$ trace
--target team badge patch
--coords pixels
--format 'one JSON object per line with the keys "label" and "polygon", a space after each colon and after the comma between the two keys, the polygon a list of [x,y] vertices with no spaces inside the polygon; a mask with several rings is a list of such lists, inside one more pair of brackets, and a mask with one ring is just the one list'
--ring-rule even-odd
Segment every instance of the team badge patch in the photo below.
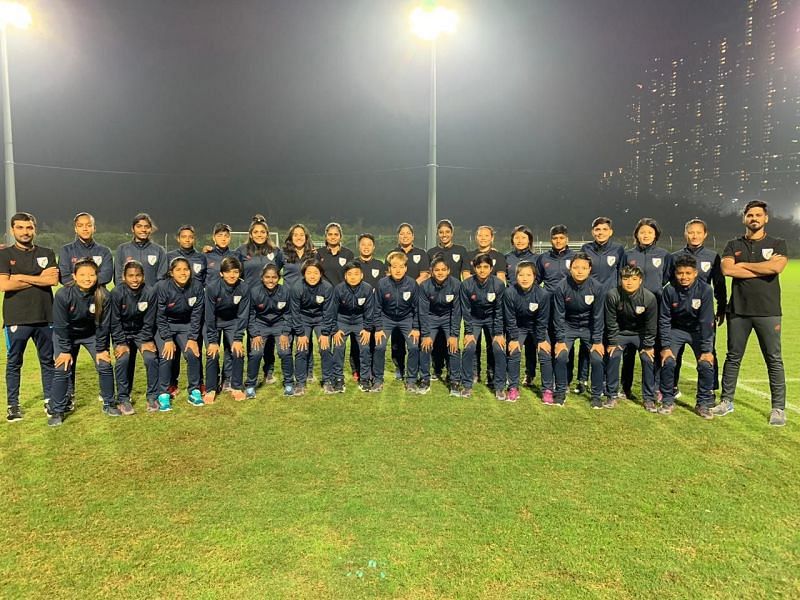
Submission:
{"label": "team badge patch", "polygon": [[490,302],[494,302],[496,295],[494,292],[490,292],[488,293],[487,294],[487,300]]}
{"label": "team badge patch", "polygon": [[18,327],[17,325],[12,325],[14,326],[10,326],[9,329],[11,333],[15,333],[17,331]]}
{"label": "team badge patch", "polygon": [[407,291],[405,292],[403,292],[402,296],[403,300],[407,301],[409,300],[411,296],[411,292]]}
{"label": "team badge patch", "polygon": [[765,260],[769,260],[773,255],[773,248],[763,248],[761,251],[762,255]]}
{"label": "team badge patch", "polygon": [[196,263],[192,265],[193,270],[195,274],[199,274],[201,270],[202,266],[200,263]]}
{"label": "team badge patch", "polygon": [[37,260],[37,264],[42,268],[43,268],[47,267],[48,263],[48,258],[46,257],[38,257]]}
{"label": "team badge patch", "polygon": [[233,301],[235,305],[238,305],[240,302],[242,298],[242,296],[240,295],[234,295],[233,297]]}
{"label": "team badge patch", "polygon": [[284,301],[281,301],[277,302],[277,307],[278,309],[282,309],[286,306],[286,302]]}
{"label": "team badge patch", "polygon": [[378,269],[372,269],[371,271],[373,278],[377,278],[379,276],[380,270]]}
{"label": "team badge patch", "polygon": [[157,255],[148,255],[147,258],[147,262],[153,267],[156,263],[158,258]]}
{"label": "team badge patch", "polygon": [[198,298],[193,296],[188,298],[188,304],[191,308],[192,307],[195,305],[197,299]]}
{"label": "team badge patch", "polygon": [[645,307],[643,306],[635,306],[635,313],[638,315],[640,315],[644,313],[645,311]]}
{"label": "team badge patch", "polygon": [[145,301],[143,302],[139,302],[137,303],[137,307],[140,312],[144,312],[148,309],[149,303]]}
{"label": "team badge patch", "polygon": [[419,263],[421,259],[420,255],[414,255],[413,258],[413,262],[418,264]]}
{"label": "team badge patch", "polygon": [[497,259],[492,259],[492,263],[493,267],[495,266],[497,261],[495,260]]}
{"label": "team badge patch", "polygon": [[271,252],[266,255],[269,261],[270,259],[270,261],[274,260],[274,252]]}
{"label": "team badge patch", "polygon": [[700,266],[700,267],[703,272],[707,272],[710,270],[711,266],[711,262],[709,261],[701,261]]}
{"label": "team badge patch", "polygon": [[608,266],[614,266],[616,262],[616,256],[607,256],[606,259]]}
{"label": "team badge patch", "polygon": [[454,299],[454,295],[452,294],[446,294],[445,297],[446,302],[449,303],[453,301]]}
{"label": "team badge patch", "polygon": [[539,307],[538,303],[532,303],[534,302],[530,303],[529,304],[529,308],[530,312],[535,312],[538,308]]}
{"label": "team badge patch", "polygon": [[587,305],[591,305],[594,301],[595,298],[594,295],[589,294],[591,295],[585,295],[584,298],[585,302]]}
{"label": "team badge patch", "polygon": [[92,256],[93,261],[99,266],[102,264],[102,256]]}
{"label": "team badge patch", "polygon": [[662,259],[660,258],[654,258],[656,257],[652,258],[652,262],[653,266],[657,268],[661,266],[662,262]]}
{"label": "team badge patch", "polygon": [[340,266],[344,266],[346,264],[347,260],[346,258],[342,257],[341,256],[338,260]]}
{"label": "team badge patch", "polygon": [[702,299],[692,299],[691,304],[692,308],[696,310],[700,308],[702,303]]}
{"label": "team badge patch", "polygon": [[91,314],[95,314],[96,310],[95,304],[94,303],[90,303],[89,306],[89,311]]}
{"label": "team badge patch", "polygon": [[571,260],[570,259],[566,259],[565,262],[566,268],[569,269],[571,264]]}
{"label": "team badge patch", "polygon": [[366,300],[366,298],[359,298],[358,297],[357,302],[359,306],[363,306]]}
{"label": "team badge patch", "polygon": [[325,299],[324,296],[318,295],[315,298],[317,304],[321,304],[323,303]]}
{"label": "team badge patch", "polygon": [[457,253],[456,253],[452,255],[452,258],[454,262],[457,262],[461,259],[461,255]]}

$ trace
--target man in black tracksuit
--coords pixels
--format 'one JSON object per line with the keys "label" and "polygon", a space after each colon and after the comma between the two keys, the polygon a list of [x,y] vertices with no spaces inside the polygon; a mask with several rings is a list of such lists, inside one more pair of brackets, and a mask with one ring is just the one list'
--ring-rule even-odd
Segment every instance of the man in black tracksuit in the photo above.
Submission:
{"label": "man in black tracksuit", "polygon": [[643,286],[643,277],[642,270],[636,266],[625,265],[620,272],[620,285],[613,288],[607,293],[605,301],[605,331],[607,346],[606,380],[608,387],[608,398],[604,404],[604,408],[614,408],[620,382],[620,365],[624,351],[628,348],[632,348],[639,353],[642,370],[642,392],[645,410],[656,413],[654,364],[655,360],[655,347],[658,323],[658,307],[655,295]]}

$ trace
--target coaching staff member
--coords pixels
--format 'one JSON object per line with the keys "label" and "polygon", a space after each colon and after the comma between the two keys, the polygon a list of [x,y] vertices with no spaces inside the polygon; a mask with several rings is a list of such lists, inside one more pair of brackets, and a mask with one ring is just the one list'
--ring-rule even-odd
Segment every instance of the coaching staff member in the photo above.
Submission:
{"label": "coaching staff member", "polygon": [[721,264],[724,275],[732,278],[731,297],[728,307],[728,323],[727,354],[723,368],[721,401],[711,412],[714,416],[723,416],[735,410],[733,402],[741,362],[751,331],[755,330],[767,368],[770,387],[772,407],[769,423],[774,426],[785,426],[785,377],[781,349],[781,291],[778,277],[787,264],[787,248],[785,240],[767,235],[765,227],[769,220],[767,203],[755,199],[746,205],[743,212],[743,222],[746,228],[746,235],[728,242],[723,252]]}

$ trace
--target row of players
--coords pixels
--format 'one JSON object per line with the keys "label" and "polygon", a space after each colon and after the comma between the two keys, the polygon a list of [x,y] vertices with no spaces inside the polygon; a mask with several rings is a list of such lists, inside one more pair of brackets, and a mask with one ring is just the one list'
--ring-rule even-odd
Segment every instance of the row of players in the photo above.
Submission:
{"label": "row of players", "polygon": [[[586,281],[590,286],[592,293],[584,294],[584,303],[591,304],[586,300],[590,297],[593,305],[595,298],[604,298],[609,287],[618,280],[618,269],[621,264],[626,264],[628,268],[626,277],[622,279],[623,284],[616,293],[626,289],[625,282],[638,280],[640,285],[644,281],[644,288],[648,287],[648,279],[652,280],[650,284],[655,287],[655,291],[660,297],[662,292],[662,285],[669,280],[668,274],[671,270],[672,258],[665,250],[658,248],[655,244],[658,238],[659,230],[657,224],[649,219],[642,219],[637,226],[635,234],[638,243],[636,248],[626,252],[622,250],[620,246],[609,241],[612,232],[610,220],[605,218],[597,218],[593,224],[592,230],[595,241],[584,248],[587,252],[579,257],[578,266],[573,266],[575,262],[575,257],[569,258],[570,252],[566,245],[566,228],[562,226],[557,226],[552,229],[553,249],[549,252],[537,258],[530,253],[532,236],[526,227],[517,227],[512,235],[512,242],[515,248],[508,256],[510,260],[516,259],[517,267],[521,262],[525,267],[522,271],[530,272],[531,280],[528,292],[542,289],[535,285],[537,273],[545,288],[548,288],[548,269],[554,261],[560,263],[560,269],[562,273],[560,277],[571,285],[581,284],[579,271],[580,267],[586,270]],[[518,383],[511,380],[508,392],[504,389],[505,385],[505,339],[507,335],[508,311],[503,312],[500,299],[504,294],[505,287],[502,282],[502,270],[498,270],[498,258],[491,253],[502,256],[491,248],[491,231],[487,228],[480,228],[476,237],[479,243],[478,253],[472,262],[472,271],[463,270],[463,275],[467,277],[464,284],[459,284],[462,289],[458,291],[461,298],[460,306],[464,313],[464,319],[466,326],[464,344],[464,354],[465,362],[469,364],[469,369],[462,369],[462,372],[472,373],[471,362],[474,352],[474,343],[479,336],[479,331],[483,331],[493,339],[491,355],[495,358],[495,374],[494,378],[496,392],[501,399],[509,396],[514,400],[518,394]],[[319,261],[315,258],[308,259],[304,255],[308,249],[308,257],[313,257],[313,245],[309,249],[310,241],[307,231],[303,227],[298,225],[290,230],[285,247],[287,251],[288,258],[285,262],[279,251],[269,244],[268,231],[262,219],[254,219],[251,229],[250,241],[247,245],[247,258],[251,259],[255,256],[261,257],[261,263],[265,266],[260,268],[261,274],[274,273],[275,282],[277,286],[278,276],[281,269],[280,261],[285,264],[300,264],[302,270],[302,285],[293,286],[299,291],[308,286],[320,285],[323,275],[330,280],[332,272],[338,269],[325,268],[325,260],[327,256],[329,265],[337,265],[341,268],[341,272],[344,276],[345,271],[358,273],[359,285],[366,271],[375,276],[381,273],[381,269],[375,269],[368,262],[373,258],[365,253],[361,247],[367,245],[362,242],[372,242],[369,236],[363,236],[359,242],[361,263],[357,266],[349,263],[346,256],[342,254],[343,249],[336,243],[341,241],[341,229],[336,223],[328,227],[327,236],[328,245],[319,254]],[[399,249],[391,255],[396,263],[402,262],[403,277],[399,279],[391,275],[393,268],[390,261],[390,276],[378,283],[378,292],[384,281],[392,281],[396,284],[407,279],[413,284],[413,289],[403,291],[401,297],[406,294],[416,295],[417,282],[426,280],[430,271],[422,271],[427,266],[423,260],[424,253],[413,247],[413,231],[410,226],[404,224],[398,231]],[[603,375],[606,369],[596,367],[596,358],[607,355],[609,359],[613,359],[616,353],[614,349],[618,346],[613,343],[609,345],[609,333],[605,335],[605,345],[603,341],[602,325],[595,325],[594,330],[589,329],[587,337],[583,335],[583,331],[571,327],[577,335],[569,341],[574,341],[575,338],[583,340],[587,347],[592,347],[591,356],[593,360],[592,378],[593,382],[592,389],[592,404],[598,407],[603,387]],[[458,283],[457,279],[450,279],[449,274],[451,270],[450,265],[456,262],[456,273],[459,272],[458,261],[461,257],[462,251],[458,248],[454,248],[452,244],[452,226],[449,222],[443,221],[439,228],[441,243],[438,249],[434,249],[439,259],[434,261],[434,266],[440,265],[440,277],[434,277],[430,285],[443,285],[447,281]],[[391,329],[399,331],[406,340],[406,345],[409,352],[409,368],[406,374],[406,382],[411,391],[419,390],[426,391],[427,383],[424,373],[419,388],[416,384],[416,373],[414,373],[417,353],[416,349],[423,325],[421,321],[415,326],[413,313],[403,318],[411,317],[411,324],[407,327],[390,323]],[[372,370],[374,382],[370,382],[368,378],[364,376],[368,371],[362,373],[362,388],[367,386],[379,389],[382,384],[383,366],[381,360],[381,341],[385,349],[385,340],[381,334],[381,325],[371,317],[367,316],[366,319],[373,319],[369,327],[350,332],[358,335],[361,342],[370,337],[376,349],[375,356],[376,360]],[[168,290],[170,285],[174,288],[181,288],[174,274],[176,265],[185,265],[187,278],[183,285],[191,283],[190,287],[199,289],[202,294],[202,286],[199,281],[199,275],[198,262],[192,262],[188,256],[175,256],[170,263],[169,278],[163,284],[159,284],[159,289]],[[338,331],[323,332],[321,328],[317,330],[323,362],[323,376],[326,389],[335,390],[337,386],[343,383],[343,378],[332,371],[329,358],[333,357],[334,353],[330,351],[328,335],[341,338]],[[157,251],[153,254],[145,254],[144,261],[137,267],[133,256],[127,256],[126,252],[133,251],[124,244],[118,250],[118,257],[124,256],[123,266],[127,271],[127,265],[131,265],[134,271],[138,268],[141,272],[141,279],[148,284],[148,267],[150,267],[150,280],[158,279],[158,266],[161,260]],[[226,226],[215,227],[215,245],[207,255],[197,252],[193,248],[186,248],[187,244],[182,243],[179,252],[186,254],[197,254],[205,259],[207,272],[206,277],[216,263],[215,255],[223,255],[227,247],[225,237],[229,242],[230,232]],[[109,268],[110,258],[105,261],[101,255],[91,255],[91,265],[77,257],[63,259],[64,254],[68,247],[62,250],[62,275],[64,263],[73,263],[73,270],[77,273],[76,267],[81,266],[82,270],[87,272],[87,277],[92,277],[88,272],[94,270],[95,283],[97,287],[95,294],[102,293],[103,288],[100,284],[104,283],[101,275],[104,263]],[[133,247],[140,252],[152,252],[149,236],[152,231],[152,222],[147,215],[137,215],[132,228],[134,235]],[[690,255],[697,255],[707,250],[702,247],[702,242],[707,234],[705,224],[697,219],[688,223],[686,228],[687,240],[689,244],[686,249],[686,253]],[[491,306],[481,308],[475,307],[478,312],[473,314],[473,309],[469,306],[469,301],[474,301],[481,295],[476,293],[466,294],[467,305],[464,305],[464,291],[471,287],[484,285],[491,282],[491,303],[495,307],[493,316],[489,321],[485,309]],[[66,336],[62,338],[62,347],[70,346],[70,352],[61,352],[56,360],[56,366],[61,367],[68,367],[73,360],[74,341],[80,339],[68,333],[69,327],[63,327],[56,318],[56,333],[60,331]],[[552,367],[548,369],[544,364],[542,369],[543,381],[543,387],[545,391],[544,397],[545,401],[553,401],[558,402],[563,400],[564,385],[552,384],[551,379],[547,372],[552,372]],[[213,342],[215,335],[211,331],[216,331],[218,336],[220,332],[225,332],[223,327],[213,327],[209,330],[207,325],[207,333],[208,349],[211,365],[209,378],[216,378],[213,367],[215,356],[218,352],[218,343]],[[93,221],[90,216],[83,214],[76,217],[76,231],[78,238],[74,244],[70,245],[74,251],[79,245],[88,246],[94,244],[92,237],[81,235],[80,220],[89,221],[88,225],[93,231]],[[550,330],[549,338],[555,340],[556,372],[559,373],[559,363],[558,359],[563,353],[564,348],[559,347],[560,344],[565,344],[569,338],[563,340],[558,337],[556,326],[558,318],[553,318],[553,324],[545,323],[545,330]],[[708,278],[712,277],[720,263],[717,255],[712,252],[713,256],[707,255],[710,260],[701,260],[705,257],[700,256],[699,271]],[[647,356],[651,365],[660,362],[655,360],[655,346],[648,346],[645,342],[645,331],[640,331],[639,340],[635,346],[641,353],[644,361]],[[247,277],[247,259],[243,268],[236,256],[225,256],[220,264],[229,258],[228,267],[230,272],[235,274],[236,282],[243,273]],[[529,330],[528,335],[536,340],[536,344],[539,348],[539,355],[552,355],[547,337]],[[299,331],[292,330],[296,337],[299,361],[302,362],[304,353],[307,362],[308,335],[301,335]],[[188,339],[182,343],[176,339],[185,355],[187,355],[187,361],[192,360],[188,357],[189,353],[199,360],[200,348],[195,348],[197,340]],[[712,415],[708,405],[708,394],[705,393],[708,386],[702,385],[702,394],[698,395],[699,412],[707,418]],[[63,394],[64,398],[55,398],[62,395],[59,387],[53,390],[53,396],[51,400],[51,407],[55,416],[60,417],[62,407],[62,400],[66,401],[66,394]],[[715,288],[720,288],[721,293],[717,294],[718,305],[716,313],[717,321],[721,322],[723,318],[725,298],[724,281],[720,287],[715,280]],[[646,406],[650,409],[655,408],[651,393],[654,388],[646,374],[643,386]],[[108,389],[108,373],[106,373],[106,384],[102,386],[104,397],[107,401],[106,409],[111,415],[116,410],[112,403],[113,397],[113,380],[111,386],[111,393],[107,393]],[[448,346],[450,346],[451,362],[450,368],[451,381],[456,381],[459,377],[452,365],[453,346],[452,342],[455,337],[456,351],[458,344],[458,335],[448,335],[442,331],[448,339]],[[165,362],[170,360],[175,351],[169,340],[162,337],[165,346],[158,349]],[[702,303],[697,306],[702,306],[704,310],[710,310],[712,315],[710,326],[700,328],[699,322],[694,332],[695,336],[701,334],[700,329],[709,330],[713,332],[714,313],[711,307],[711,302]],[[83,293],[86,297],[90,296],[85,288],[76,282],[58,293],[66,296],[77,291]],[[12,250],[18,250],[17,246],[25,247],[24,231],[20,238],[16,234],[18,219],[15,223],[12,218],[12,231],[15,235],[16,243]],[[244,351],[241,347],[241,340],[231,339],[232,353],[240,358],[244,356]],[[27,240],[32,250],[33,233],[35,229],[35,222],[32,216],[23,213],[22,218],[27,217],[30,230],[30,234]],[[204,399],[195,385],[190,391],[190,396],[194,402],[202,403]],[[696,353],[701,363],[706,362],[704,356],[707,352],[698,352],[697,340],[689,338],[686,342],[692,343]],[[513,359],[518,341],[511,335],[509,345],[509,358]],[[221,278],[212,276],[209,284],[218,288],[225,279],[224,274]],[[412,264],[416,269],[417,281],[406,276],[405,272]],[[190,380],[196,383],[197,378],[192,376],[195,371],[199,371],[199,361],[197,365],[189,363],[190,375]],[[472,377],[464,378],[462,375],[460,383],[466,391],[471,387]],[[471,331],[472,326],[468,318],[468,314],[479,321],[478,326],[478,331]],[[785,248],[776,247],[773,251],[776,258],[785,257]],[[763,213],[761,231],[766,221],[766,205],[754,207]],[[42,272],[47,268],[47,261],[37,257],[37,263]],[[125,272],[120,268],[118,259],[117,281],[125,279]],[[301,392],[305,382],[304,372],[297,380],[297,385]],[[665,410],[671,403],[671,396],[669,392],[674,388],[669,388],[665,397]],[[279,342],[279,353],[286,350],[286,340],[282,339]],[[206,395],[208,400],[212,400],[216,389],[215,385],[210,387],[211,391]],[[202,317],[192,317],[189,322],[199,319],[195,327],[199,336],[199,323],[202,322]],[[670,348],[666,347],[662,357],[665,361],[669,360]],[[287,277],[291,269],[284,268],[284,281],[291,281],[291,276]],[[241,283],[246,293],[250,287],[255,292],[256,286]],[[352,285],[343,282],[343,284],[338,284],[337,288],[348,288],[352,291]],[[325,294],[313,296],[318,300],[324,305],[325,301]],[[100,351],[99,365],[106,362],[104,352]],[[77,310],[71,304],[69,309],[66,313],[68,317]],[[188,231],[193,234],[190,228],[182,228],[179,234],[179,238]],[[425,353],[428,336],[423,336],[423,356]],[[513,268],[508,272],[512,274],[512,278],[517,276],[518,268]],[[700,243],[692,243],[692,234],[697,234]],[[508,290],[526,291],[517,284]],[[613,406],[613,394],[606,403],[607,407]],[[537,271],[535,264],[528,259],[532,258],[541,265]],[[9,399],[9,417],[13,406],[10,394]],[[200,311],[202,307],[196,305],[191,307],[195,312]],[[343,346],[334,339],[333,348]],[[7,294],[7,301],[10,292],[19,291],[15,290],[4,289]],[[564,321],[572,326],[577,325],[576,321]],[[240,327],[240,335],[244,335],[246,327]],[[541,303],[530,302],[528,306],[543,305]],[[592,321],[601,323],[602,319],[592,317]],[[123,395],[120,403],[125,409],[125,399]],[[598,302],[593,310],[597,310],[598,305],[602,309],[602,302]],[[215,321],[206,315],[207,324]],[[565,280],[563,273],[569,270],[569,276]],[[377,297],[380,304],[383,297],[380,292]],[[696,259],[694,260],[695,268],[695,275],[698,271]],[[119,286],[120,290],[131,287],[127,285]],[[320,305],[321,314],[325,313],[325,307]],[[197,294],[190,296],[197,303]],[[312,284],[316,272],[317,284]],[[643,310],[642,314],[646,314],[650,317],[649,311]],[[4,270],[0,263],[0,277]],[[7,326],[9,322],[7,315],[4,315]],[[387,316],[385,311],[381,310],[383,318]],[[238,294],[239,298],[246,297],[246,294]],[[37,336],[31,334],[27,337],[33,337],[37,341]],[[443,278],[441,276],[446,269],[447,275]],[[745,223],[747,224],[747,216],[748,212],[745,212]],[[550,302],[548,300],[543,303],[549,307]],[[559,306],[558,302],[554,300],[554,307]],[[558,307],[554,311],[554,316],[558,314]],[[159,385],[163,388],[163,376]],[[290,386],[295,382],[290,382],[289,387],[294,391],[297,391]],[[262,281],[263,287],[267,290],[266,283]],[[11,273],[9,279],[13,279],[15,274]],[[64,340],[73,340],[68,345]],[[270,265],[274,268],[268,269],[263,268]],[[329,328],[332,327],[330,319],[328,319]],[[303,324],[303,333],[311,333],[310,331],[306,332]],[[614,360],[608,360],[608,364],[613,364]],[[649,373],[652,369],[645,369],[645,373]],[[160,396],[164,396],[164,391],[160,390]],[[659,302],[655,301],[652,306],[657,306]],[[690,271],[691,265],[684,265]],[[601,341],[595,341],[599,334]],[[147,389],[152,390],[153,385],[149,385]],[[374,336],[370,335],[370,331],[375,331]],[[481,233],[486,236],[481,241]],[[98,306],[97,302],[94,302],[95,310]],[[87,332],[78,328],[77,332]],[[613,374],[608,378],[613,382]],[[448,231],[450,244],[447,244]],[[626,346],[635,344],[625,342]],[[574,293],[570,298],[575,301]],[[457,327],[460,331],[460,319]],[[323,325],[319,324],[314,326],[319,328]],[[251,348],[259,344],[250,344]],[[119,359],[120,352],[115,351]],[[611,374],[615,370],[609,367]],[[241,390],[236,390],[237,394],[241,394]],[[257,239],[262,233],[262,240]],[[597,255],[593,260],[592,253]],[[570,311],[563,310],[565,315]],[[484,249],[488,251],[485,253],[480,251]],[[632,292],[639,292],[638,285],[637,289]],[[500,316],[497,320],[498,308]],[[19,329],[13,325],[11,329]],[[153,352],[148,346],[147,351]],[[298,259],[304,259],[301,264]],[[241,250],[238,255],[243,256]],[[630,289],[624,293],[631,293]],[[592,310],[588,314],[595,314]],[[600,381],[599,388],[596,381]],[[331,241],[330,237],[337,238]],[[489,299],[488,294],[484,301]],[[362,350],[365,344],[361,343]],[[47,389],[44,395],[48,396]],[[637,266],[637,261],[642,267]],[[594,262],[595,268],[591,269]],[[550,269],[551,274],[555,269]],[[207,307],[203,312],[208,312]],[[707,345],[707,340],[702,343]],[[233,345],[238,341],[238,346]],[[7,269],[9,273],[13,269]],[[559,284],[559,288],[565,287]],[[96,300],[102,300],[99,296]],[[692,300],[700,300],[698,297]],[[59,311],[55,311],[57,317]],[[238,319],[239,325],[242,319]],[[9,359],[9,365],[13,362]],[[588,278],[591,272],[592,277]],[[524,255],[528,253],[530,257]],[[455,297],[455,293],[450,295]],[[645,305],[635,305],[639,307]],[[761,336],[757,328],[757,333]],[[367,343],[367,348],[371,345]],[[366,356],[370,356],[367,351]],[[373,289],[367,285],[370,290]],[[557,293],[554,298],[558,297]],[[493,275],[493,271],[497,276]],[[84,344],[88,346],[92,344]],[[595,373],[599,372],[599,376]]]}

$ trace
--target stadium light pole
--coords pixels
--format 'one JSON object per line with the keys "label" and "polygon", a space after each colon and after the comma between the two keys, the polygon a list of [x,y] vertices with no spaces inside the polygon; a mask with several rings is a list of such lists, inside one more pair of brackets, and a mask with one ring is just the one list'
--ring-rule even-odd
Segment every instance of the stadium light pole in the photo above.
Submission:
{"label": "stadium light pole", "polygon": [[436,52],[437,48],[437,39],[444,33],[451,34],[455,32],[458,22],[458,17],[455,12],[440,5],[436,2],[431,0],[416,8],[412,12],[410,18],[412,32],[419,38],[430,42],[431,53],[430,88],[429,156],[428,169],[428,205],[427,246],[432,247],[436,244],[437,198],[437,70]]}
{"label": "stadium light pole", "polygon": [[[5,202],[6,221],[7,225],[11,216],[17,212],[13,147],[12,126],[9,83],[7,40],[7,29],[9,24],[25,30],[32,22],[31,14],[25,6],[12,2],[0,2],[0,58],[2,74],[2,102],[4,145]],[[11,234],[7,232],[8,244],[12,245],[14,240]]]}

